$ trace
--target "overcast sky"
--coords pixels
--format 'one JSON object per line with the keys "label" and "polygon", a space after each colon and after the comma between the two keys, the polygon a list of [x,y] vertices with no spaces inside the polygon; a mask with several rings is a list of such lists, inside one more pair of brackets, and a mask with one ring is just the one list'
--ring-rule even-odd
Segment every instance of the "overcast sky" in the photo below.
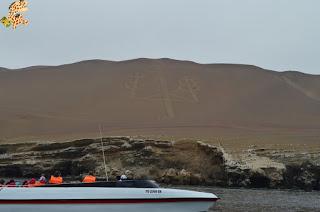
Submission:
{"label": "overcast sky", "polygon": [[[15,31],[0,26],[0,66],[12,68],[40,65],[55,65],[90,59],[122,60],[142,57],[155,58],[170,58],[190,60],[202,63],[232,63],[253,64],[264,68],[282,71],[287,70],[294,70],[316,74],[320,74],[320,0],[314,0],[85,0],[29,0],[29,10],[25,15],[30,21],[29,27],[20,27]],[[0,16],[6,15],[8,6],[12,0],[0,0]]]}

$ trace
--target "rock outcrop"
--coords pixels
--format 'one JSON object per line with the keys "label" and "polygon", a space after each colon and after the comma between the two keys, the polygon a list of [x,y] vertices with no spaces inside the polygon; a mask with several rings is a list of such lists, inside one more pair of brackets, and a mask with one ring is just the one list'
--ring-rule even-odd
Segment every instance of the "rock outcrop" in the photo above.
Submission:
{"label": "rock outcrop", "polygon": [[11,177],[22,178],[36,177],[43,173],[50,176],[57,169],[67,178],[71,180],[78,180],[80,176],[92,170],[103,180],[105,173],[102,150],[105,154],[109,178],[114,179],[118,176],[125,173],[131,178],[148,179],[154,179],[160,183],[186,185],[205,185],[258,188],[299,188],[307,190],[320,190],[320,165],[305,160],[300,163],[282,162],[266,155],[262,155],[260,150],[250,149],[239,158],[235,159],[220,146],[213,146],[200,141],[196,142],[184,141],[179,142],[135,139],[127,137],[110,137],[103,139],[103,148],[99,139],[85,139],[68,142],[54,143],[0,144],[0,177],[7,178]]}

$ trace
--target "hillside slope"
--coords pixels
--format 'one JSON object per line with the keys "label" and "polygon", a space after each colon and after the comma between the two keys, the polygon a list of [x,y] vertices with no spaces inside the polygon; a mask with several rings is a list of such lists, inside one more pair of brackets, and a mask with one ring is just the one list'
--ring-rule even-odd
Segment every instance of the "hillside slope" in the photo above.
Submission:
{"label": "hillside slope", "polygon": [[179,61],[168,59],[138,59],[129,61],[115,62],[95,60],[53,67],[40,66],[17,70],[0,70],[0,140],[13,140],[47,138],[47,139],[97,136],[99,123],[103,125],[103,134],[108,135],[131,135],[193,137],[242,136],[251,134],[258,135],[289,133],[318,136],[320,129],[320,76],[310,75],[294,72],[275,72],[248,65],[214,64],[203,65],[187,61]]}

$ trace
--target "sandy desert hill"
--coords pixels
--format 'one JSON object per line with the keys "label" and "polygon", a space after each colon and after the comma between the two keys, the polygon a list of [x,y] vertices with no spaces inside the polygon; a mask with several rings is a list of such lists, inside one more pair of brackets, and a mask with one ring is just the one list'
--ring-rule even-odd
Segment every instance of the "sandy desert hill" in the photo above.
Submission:
{"label": "sandy desert hill", "polygon": [[46,139],[68,139],[97,136],[99,123],[103,126],[104,135],[174,136],[183,138],[192,137],[196,138],[237,137],[255,136],[259,137],[270,136],[291,138],[290,137],[304,136],[303,142],[319,142],[320,130],[320,75],[310,75],[297,72],[276,72],[249,65],[217,64],[199,64],[187,61],[180,61],[168,59],[137,59],[127,61],[117,62],[94,60],[52,67],[48,66],[41,66],[15,70],[1,69],[0,74],[0,141],[10,141]]}

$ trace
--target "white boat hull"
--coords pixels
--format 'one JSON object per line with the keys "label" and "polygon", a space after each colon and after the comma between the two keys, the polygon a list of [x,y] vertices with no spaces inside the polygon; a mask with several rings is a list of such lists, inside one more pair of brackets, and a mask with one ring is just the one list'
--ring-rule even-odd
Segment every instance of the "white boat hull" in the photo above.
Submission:
{"label": "white boat hull", "polygon": [[32,212],[36,211],[49,212],[123,212],[171,212],[200,212],[207,211],[214,203],[218,199],[214,194],[200,192],[172,189],[165,189],[159,188],[153,189],[145,188],[89,188],[2,188],[0,191],[0,212]]}
{"label": "white boat hull", "polygon": [[74,205],[70,204],[62,205],[6,205],[0,206],[0,212],[34,212],[38,211],[43,212],[86,212],[90,211],[91,212],[142,212],[146,211],[151,212],[202,212],[207,211],[213,204],[209,202],[198,202],[196,203],[157,203],[135,204],[111,204],[105,205],[107,204],[83,205]]}

